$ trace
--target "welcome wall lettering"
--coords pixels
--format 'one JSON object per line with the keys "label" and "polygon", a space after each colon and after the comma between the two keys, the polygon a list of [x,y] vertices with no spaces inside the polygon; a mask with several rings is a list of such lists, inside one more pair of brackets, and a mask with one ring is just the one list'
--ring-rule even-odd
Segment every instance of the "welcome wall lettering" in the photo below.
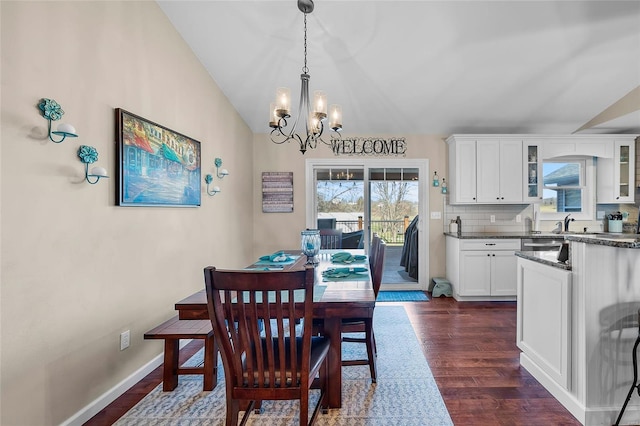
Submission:
{"label": "welcome wall lettering", "polygon": [[343,155],[366,155],[389,156],[405,156],[407,148],[405,138],[399,138],[385,139],[377,138],[356,137],[343,139],[331,138],[331,149],[336,156]]}

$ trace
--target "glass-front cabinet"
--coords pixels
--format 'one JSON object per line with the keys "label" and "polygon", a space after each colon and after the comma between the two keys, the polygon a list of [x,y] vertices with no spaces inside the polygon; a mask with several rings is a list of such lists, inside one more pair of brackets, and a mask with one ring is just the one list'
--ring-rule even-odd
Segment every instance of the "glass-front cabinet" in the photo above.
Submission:
{"label": "glass-front cabinet", "polygon": [[631,159],[630,152],[630,145],[626,144],[624,145],[620,144],[616,144],[615,148],[616,150],[616,161],[618,173],[615,177],[615,181],[618,187],[618,197],[627,199],[631,194],[631,184],[633,177],[630,173],[630,163]]}
{"label": "glass-front cabinet", "polygon": [[631,141],[624,141],[616,140],[614,143],[614,154],[613,158],[598,158],[597,163],[597,203],[634,203],[635,153],[635,144]]}
{"label": "glass-front cabinet", "polygon": [[540,152],[538,144],[529,144],[525,141],[523,152],[525,156],[524,161],[526,165],[525,170],[526,176],[524,176],[524,181],[525,185],[524,192],[524,202],[538,202],[542,201],[542,183],[541,168],[542,162],[540,158]]}

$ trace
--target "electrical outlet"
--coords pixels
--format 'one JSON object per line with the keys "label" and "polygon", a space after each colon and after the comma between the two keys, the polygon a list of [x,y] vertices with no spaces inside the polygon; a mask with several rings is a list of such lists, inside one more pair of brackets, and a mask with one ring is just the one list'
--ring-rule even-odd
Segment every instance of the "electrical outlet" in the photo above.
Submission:
{"label": "electrical outlet", "polygon": [[120,334],[120,350],[124,350],[130,346],[130,330],[126,330]]}
{"label": "electrical outlet", "polygon": [[515,219],[517,223],[521,223],[522,219],[521,215],[516,215]]}
{"label": "electrical outlet", "polygon": [[495,215],[490,215],[490,221],[491,223],[495,223]]}
{"label": "electrical outlet", "polygon": [[599,219],[604,219],[605,217],[605,211],[599,211],[598,209],[596,218]]}

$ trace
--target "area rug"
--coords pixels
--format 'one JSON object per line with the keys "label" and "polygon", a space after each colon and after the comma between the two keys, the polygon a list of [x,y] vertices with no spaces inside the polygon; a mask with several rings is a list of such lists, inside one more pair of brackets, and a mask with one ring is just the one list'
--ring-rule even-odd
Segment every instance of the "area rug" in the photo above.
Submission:
{"label": "area rug", "polygon": [[428,301],[429,299],[426,293],[421,291],[380,291],[376,300],[379,302],[394,302],[417,301]]}
{"label": "area rug", "polygon": [[[403,306],[377,306],[374,315],[374,327],[378,352],[377,384],[372,384],[367,366],[343,366],[342,408],[329,410],[328,414],[320,414],[316,425],[332,426],[389,425],[424,426],[449,425],[453,424]],[[202,392],[202,378],[198,376],[180,376],[177,388],[171,392],[163,392],[161,383],[114,424],[121,426],[160,425],[225,425],[225,408],[224,374],[220,363],[217,387],[211,392]],[[278,402],[264,401],[262,414],[251,414],[248,424],[269,426],[298,425],[298,402],[282,401]],[[361,358],[366,356],[363,343],[344,343],[343,354],[345,358]],[[198,352],[189,362],[194,366],[202,361],[202,353]],[[310,406],[315,406],[319,391],[311,390]]]}

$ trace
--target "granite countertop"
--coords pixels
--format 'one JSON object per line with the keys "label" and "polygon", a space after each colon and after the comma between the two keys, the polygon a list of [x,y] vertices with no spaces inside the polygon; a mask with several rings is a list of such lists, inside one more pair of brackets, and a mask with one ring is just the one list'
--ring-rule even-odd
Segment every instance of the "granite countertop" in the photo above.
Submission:
{"label": "granite countertop", "polygon": [[590,244],[601,245],[620,248],[640,249],[640,235],[636,234],[626,234],[623,233],[619,234],[601,234],[585,235],[565,234],[565,240],[570,241],[582,242]]}
{"label": "granite countertop", "polygon": [[547,238],[551,237],[564,239],[568,241],[574,241],[620,248],[640,249],[640,235],[627,233],[595,233],[591,234],[571,233],[567,233],[557,234],[548,232],[544,233],[534,234],[526,232],[507,232],[503,233],[481,232],[468,232],[460,234],[448,232],[443,233],[448,236],[460,239],[516,239],[529,238],[533,239],[540,238]]}
{"label": "granite countertop", "polygon": [[503,233],[491,232],[465,232],[461,234],[449,232],[445,232],[444,234],[455,238],[464,239],[513,239],[530,238],[534,238],[544,236],[555,235],[557,234],[532,234],[525,232],[507,232]]}
{"label": "granite countertop", "polygon": [[515,252],[515,256],[519,257],[561,269],[568,270],[572,270],[570,263],[560,262],[557,260],[558,250],[553,251],[519,251]]}

